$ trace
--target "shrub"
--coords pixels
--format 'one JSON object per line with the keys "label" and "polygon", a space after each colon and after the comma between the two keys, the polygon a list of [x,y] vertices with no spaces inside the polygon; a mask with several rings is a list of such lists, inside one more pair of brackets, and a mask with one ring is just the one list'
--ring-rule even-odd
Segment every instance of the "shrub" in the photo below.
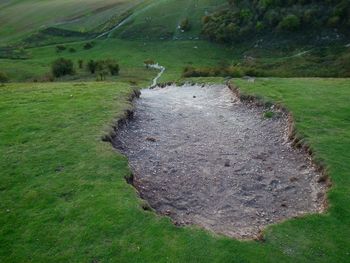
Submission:
{"label": "shrub", "polygon": [[295,15],[288,15],[279,23],[278,28],[284,30],[292,31],[297,30],[300,26],[300,19]]}
{"label": "shrub", "polygon": [[243,73],[241,69],[237,67],[232,66],[228,68],[228,75],[235,78],[238,78],[243,76]]}
{"label": "shrub", "polygon": [[181,30],[185,31],[189,31],[191,29],[191,25],[189,20],[190,19],[186,18],[181,21],[179,26]]}
{"label": "shrub", "polygon": [[148,67],[149,69],[150,65],[154,65],[155,63],[155,61],[151,59],[148,59],[144,61],[144,63],[147,69]]}
{"label": "shrub", "polygon": [[264,18],[270,26],[276,26],[280,21],[281,20],[280,15],[278,12],[272,9],[273,10],[269,10],[265,13]]}
{"label": "shrub", "polygon": [[186,78],[187,77],[216,77],[220,76],[223,77],[240,77],[244,76],[240,68],[232,66],[227,66],[219,65],[218,67],[208,68],[197,68],[190,66],[188,66],[184,68],[182,76]]}
{"label": "shrub", "polygon": [[269,119],[274,117],[275,115],[276,114],[272,111],[266,111],[266,113],[265,111],[263,115],[264,117]]}
{"label": "shrub", "polygon": [[74,68],[73,63],[71,60],[62,58],[58,58],[60,59],[55,60],[52,65],[52,73],[55,77],[59,77],[67,75],[73,75],[74,73]]}
{"label": "shrub", "polygon": [[83,60],[81,59],[78,60],[78,65],[79,69],[82,69],[83,67]]}
{"label": "shrub", "polygon": [[265,75],[265,73],[263,71],[255,69],[256,68],[247,68],[244,70],[244,74],[251,77],[264,77]]}
{"label": "shrub", "polygon": [[120,68],[118,63],[114,60],[107,60],[106,63],[108,68],[111,75],[115,76],[119,74]]}
{"label": "shrub", "polygon": [[209,16],[206,16],[202,17],[202,23],[205,24],[209,22],[210,21],[210,17]]}
{"label": "shrub", "polygon": [[94,42],[87,42],[89,43],[85,43],[83,47],[85,50],[88,50],[94,47]]}
{"label": "shrub", "polygon": [[196,69],[194,67],[190,66],[186,66],[183,71],[183,77],[200,77],[197,74]]}
{"label": "shrub", "polygon": [[330,18],[329,18],[328,22],[328,26],[335,27],[339,24],[340,20],[340,17],[338,16],[334,16]]}
{"label": "shrub", "polygon": [[1,72],[0,70],[0,81],[1,85],[2,85],[10,80],[9,79],[8,75],[4,72]]}
{"label": "shrub", "polygon": [[259,21],[258,21],[255,26],[255,29],[258,31],[262,31],[264,29],[264,25],[263,22]]}
{"label": "shrub", "polygon": [[52,82],[54,81],[54,77],[52,73],[46,73],[43,75],[33,79],[33,82]]}
{"label": "shrub", "polygon": [[105,80],[107,75],[108,75],[108,70],[106,68],[102,68],[98,70],[97,73],[97,80],[101,80],[101,81]]}
{"label": "shrub", "polygon": [[72,47],[70,47],[68,51],[71,53],[75,53],[76,51],[76,49]]}
{"label": "shrub", "polygon": [[87,65],[87,68],[90,73],[93,74],[96,72],[97,66],[97,62],[93,61],[95,60],[90,60]]}
{"label": "shrub", "polygon": [[56,52],[59,53],[65,50],[66,50],[66,46],[62,45],[57,45],[56,48]]}
{"label": "shrub", "polygon": [[87,67],[91,74],[97,73],[98,80],[104,80],[108,74],[110,74],[114,76],[118,75],[120,70],[119,63],[118,65],[117,61],[110,59],[106,60],[97,60],[99,61],[90,60],[87,65]]}

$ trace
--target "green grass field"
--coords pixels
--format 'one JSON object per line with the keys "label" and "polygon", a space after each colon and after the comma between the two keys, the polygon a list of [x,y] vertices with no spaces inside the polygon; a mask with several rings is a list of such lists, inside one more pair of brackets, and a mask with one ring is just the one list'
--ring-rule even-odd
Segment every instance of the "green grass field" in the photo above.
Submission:
{"label": "green grass field", "polygon": [[[9,75],[10,83],[0,87],[0,262],[230,262],[326,262],[350,262],[350,103],[350,79],[310,78],[279,78],[275,77],[350,76],[350,44],[338,42],[330,46],[287,45],[272,41],[269,47],[256,47],[254,40],[230,47],[201,40],[201,17],[225,4],[226,0],[71,0],[6,0],[0,2],[0,71]],[[270,78],[258,78],[254,84],[241,79],[232,80],[242,91],[285,105],[294,115],[299,134],[311,145],[316,159],[327,167],[333,185],[328,194],[329,208],[325,214],[294,219],[266,228],[263,241],[240,241],[210,233],[196,227],[175,227],[168,218],[142,209],[143,203],[132,186],[127,184],[124,177],[130,175],[127,160],[101,139],[132,104],[128,100],[133,91],[132,87],[147,87],[158,71],[146,69],[142,63],[147,59],[152,59],[167,68],[160,81],[222,83],[225,78],[201,78],[181,79],[184,66],[205,67],[216,67],[224,62],[230,65],[249,65],[266,73]],[[71,59],[77,65],[78,60],[117,59],[121,68],[120,75],[115,77],[108,76],[106,82],[95,82],[96,76],[76,67],[76,75],[56,79],[54,83],[42,82],[50,71],[52,62],[59,57]],[[47,35],[42,39],[31,37],[44,28],[56,28],[97,34],[113,27],[127,16],[125,24],[99,40],[73,36]],[[183,18],[189,18],[191,25],[190,32],[181,32],[177,27]],[[62,42],[68,49],[58,54],[55,46]],[[95,41],[95,46],[87,51],[82,47],[88,41]],[[68,48],[74,48],[77,52],[69,52]],[[32,43],[24,42],[30,38]]]}
{"label": "green grass field", "polygon": [[135,191],[123,178],[130,174],[126,158],[115,152],[110,144],[101,141],[101,136],[108,131],[110,126],[130,105],[127,99],[132,91],[126,83],[102,83],[9,84],[0,88],[0,119],[1,188],[0,231],[0,262],[204,262],[349,262],[350,233],[349,180],[350,108],[347,99],[350,95],[348,79],[271,79],[259,80],[254,84],[240,80],[234,80],[243,91],[264,96],[272,100],[284,103],[295,114],[298,130],[308,141],[316,152],[317,157],[325,161],[329,169],[333,184],[329,194],[330,208],[326,214],[290,220],[266,229],[264,241],[239,241],[214,235],[194,227],[179,228],[173,225],[168,218],[158,216],[141,208],[142,203]]}

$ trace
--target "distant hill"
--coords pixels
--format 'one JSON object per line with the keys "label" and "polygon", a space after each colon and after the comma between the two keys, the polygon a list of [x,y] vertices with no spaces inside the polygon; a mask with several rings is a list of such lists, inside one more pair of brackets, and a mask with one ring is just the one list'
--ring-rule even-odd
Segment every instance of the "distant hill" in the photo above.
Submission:
{"label": "distant hill", "polygon": [[82,40],[95,37],[101,35],[105,38],[110,37],[117,37],[127,39],[156,40],[197,39],[201,36],[202,25],[201,21],[203,16],[211,14],[217,9],[227,5],[225,0],[98,0],[72,0],[68,1],[56,0],[19,0],[0,2],[0,46],[17,44],[22,41],[24,46],[38,46],[62,42]]}
{"label": "distant hill", "polygon": [[[0,46],[7,44],[13,44],[31,35],[50,28],[60,28],[72,31],[76,31],[82,33],[94,31],[99,26],[120,16],[126,12],[145,0],[71,0],[67,1],[57,0],[2,0],[0,3]],[[50,33],[55,30],[49,30]]]}

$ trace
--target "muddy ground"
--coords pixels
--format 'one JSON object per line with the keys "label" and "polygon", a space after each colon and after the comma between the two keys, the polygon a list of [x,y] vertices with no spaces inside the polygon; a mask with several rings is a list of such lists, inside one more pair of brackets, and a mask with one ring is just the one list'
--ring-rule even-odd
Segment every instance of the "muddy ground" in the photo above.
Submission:
{"label": "muddy ground", "polygon": [[261,229],[270,224],[307,213],[322,211],[325,188],[323,184],[317,182],[320,176],[312,165],[310,158],[304,153],[291,147],[287,139],[287,117],[282,114],[278,117],[264,118],[263,109],[242,103],[235,96],[226,86],[186,86],[181,87],[174,86],[142,91],[141,98],[135,101],[135,118],[120,130],[114,144],[118,149],[128,157],[134,176],[134,184],[140,194],[158,213],[169,216],[178,225],[195,224],[217,233],[237,238],[254,238],[258,236]]}

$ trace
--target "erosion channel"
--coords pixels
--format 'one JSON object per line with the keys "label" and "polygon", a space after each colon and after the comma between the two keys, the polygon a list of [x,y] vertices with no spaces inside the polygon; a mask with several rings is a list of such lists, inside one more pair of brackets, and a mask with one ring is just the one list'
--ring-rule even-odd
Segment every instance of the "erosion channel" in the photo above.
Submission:
{"label": "erosion channel", "polygon": [[263,108],[243,103],[225,85],[185,85],[142,90],[141,98],[135,101],[135,110],[133,119],[119,129],[118,134],[113,143],[116,148],[128,157],[134,177],[133,184],[150,206],[160,214],[169,216],[178,225],[194,224],[214,232],[237,238],[255,238],[265,226],[290,218],[308,213],[322,212],[326,185],[319,183],[320,175],[313,166],[309,156],[301,150],[292,148],[287,136],[288,120],[286,114],[278,113],[271,118],[265,118]]}

